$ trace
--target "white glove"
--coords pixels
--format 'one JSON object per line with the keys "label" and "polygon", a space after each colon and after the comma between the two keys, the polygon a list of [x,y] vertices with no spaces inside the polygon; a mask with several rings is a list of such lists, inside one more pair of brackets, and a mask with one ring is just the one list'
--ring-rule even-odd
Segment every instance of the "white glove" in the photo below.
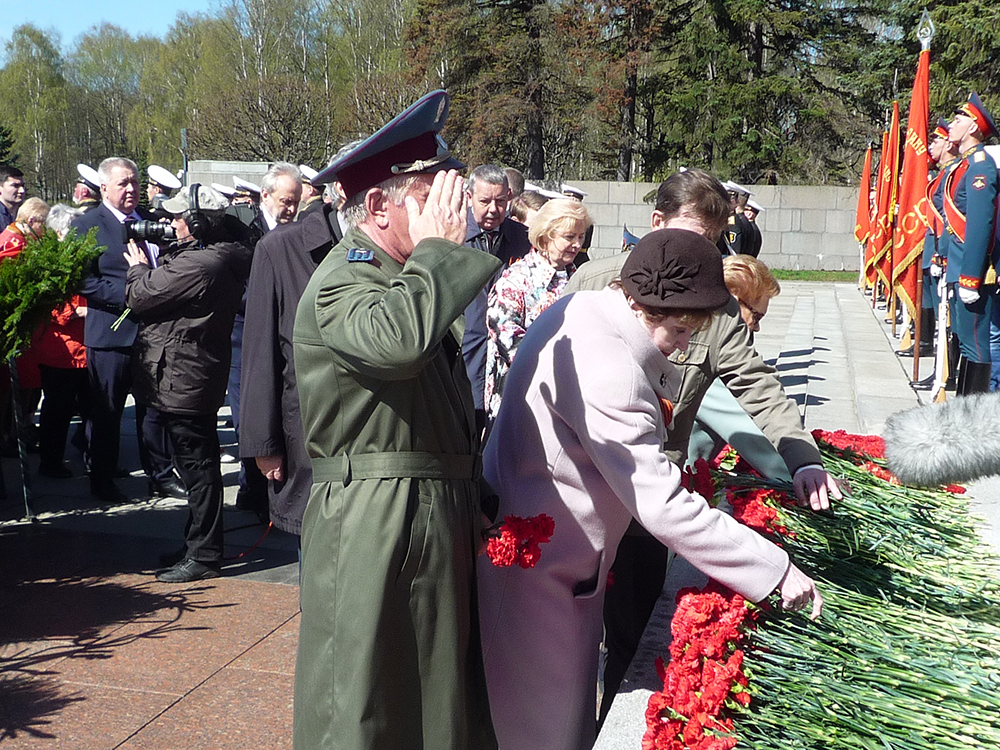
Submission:
{"label": "white glove", "polygon": [[980,298],[980,294],[978,291],[959,286],[958,289],[958,294],[961,301],[967,305],[971,305],[977,302]]}
{"label": "white glove", "polygon": [[932,263],[930,267],[930,275],[935,278],[939,278],[943,274],[943,270],[942,266]]}

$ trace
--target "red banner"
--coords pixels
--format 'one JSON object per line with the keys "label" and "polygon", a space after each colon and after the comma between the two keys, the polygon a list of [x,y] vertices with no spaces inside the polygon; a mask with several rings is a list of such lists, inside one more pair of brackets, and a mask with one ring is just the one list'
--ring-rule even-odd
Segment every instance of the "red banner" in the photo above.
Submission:
{"label": "red banner", "polygon": [[881,178],[882,168],[886,161],[888,150],[888,132],[883,132],[879,164],[875,186],[876,192],[869,219],[869,232],[866,247],[864,273],[866,289],[874,286],[878,278],[875,265],[876,259],[876,236],[879,224],[879,216],[880,208],[883,204],[883,182]]}
{"label": "red banner", "polygon": [[879,204],[876,225],[873,231],[874,242],[873,255],[873,262],[879,278],[888,291],[892,276],[893,222],[895,213],[898,184],[899,162],[899,111],[898,102],[894,102],[892,118],[885,149],[880,164],[879,187]]}
{"label": "red banner", "polygon": [[916,316],[915,301],[925,234],[928,208],[926,195],[928,175],[929,63],[930,51],[925,49],[920,55],[917,73],[914,83],[907,128],[899,190],[898,210],[894,233],[892,281],[896,292],[906,305],[912,319]]}
{"label": "red banner", "polygon": [[861,178],[856,213],[855,237],[860,244],[866,244],[871,232],[871,175],[872,149],[869,145],[866,153]]}

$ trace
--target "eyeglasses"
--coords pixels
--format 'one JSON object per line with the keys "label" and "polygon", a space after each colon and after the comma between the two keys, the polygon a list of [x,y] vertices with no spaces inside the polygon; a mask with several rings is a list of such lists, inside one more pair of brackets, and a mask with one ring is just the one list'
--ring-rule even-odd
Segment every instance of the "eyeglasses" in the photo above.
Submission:
{"label": "eyeglasses", "polygon": [[766,313],[759,312],[743,300],[739,300],[741,306],[745,307],[751,314],[751,318],[754,325],[758,325]]}

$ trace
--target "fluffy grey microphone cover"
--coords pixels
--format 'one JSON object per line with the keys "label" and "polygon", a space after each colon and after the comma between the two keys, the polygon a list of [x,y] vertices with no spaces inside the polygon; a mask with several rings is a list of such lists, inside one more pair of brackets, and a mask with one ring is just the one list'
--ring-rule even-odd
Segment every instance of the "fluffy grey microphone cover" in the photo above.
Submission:
{"label": "fluffy grey microphone cover", "polygon": [[966,481],[1000,473],[1000,392],[963,397],[957,397],[944,403],[927,405],[892,415],[887,421],[884,432],[888,467],[903,483],[924,486],[933,486]]}

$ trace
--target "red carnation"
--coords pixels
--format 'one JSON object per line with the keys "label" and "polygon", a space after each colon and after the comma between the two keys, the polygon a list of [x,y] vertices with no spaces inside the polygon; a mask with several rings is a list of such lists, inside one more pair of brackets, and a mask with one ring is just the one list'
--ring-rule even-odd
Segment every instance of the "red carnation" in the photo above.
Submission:
{"label": "red carnation", "polygon": [[500,567],[509,567],[516,564],[525,569],[535,567],[541,555],[540,544],[547,543],[554,533],[554,520],[546,514],[525,518],[512,515],[506,516],[503,523],[489,528],[483,534],[489,538],[486,551],[493,565]]}

